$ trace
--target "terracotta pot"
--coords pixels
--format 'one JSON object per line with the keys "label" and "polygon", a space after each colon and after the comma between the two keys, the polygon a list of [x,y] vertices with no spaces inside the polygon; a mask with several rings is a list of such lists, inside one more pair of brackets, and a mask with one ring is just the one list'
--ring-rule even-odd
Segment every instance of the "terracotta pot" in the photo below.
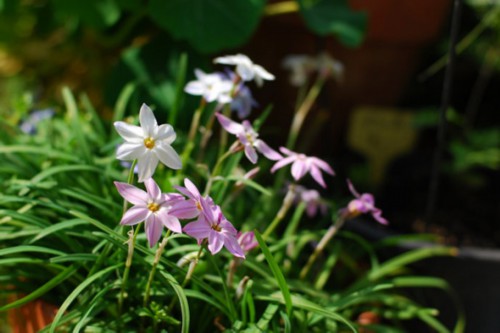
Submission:
{"label": "terracotta pot", "polygon": [[[36,300],[26,304],[21,307],[9,310],[8,313],[8,324],[10,327],[12,333],[34,333],[38,332],[43,328],[51,323],[58,309],[57,307],[42,300]],[[15,301],[13,296],[9,301],[10,302]]]}

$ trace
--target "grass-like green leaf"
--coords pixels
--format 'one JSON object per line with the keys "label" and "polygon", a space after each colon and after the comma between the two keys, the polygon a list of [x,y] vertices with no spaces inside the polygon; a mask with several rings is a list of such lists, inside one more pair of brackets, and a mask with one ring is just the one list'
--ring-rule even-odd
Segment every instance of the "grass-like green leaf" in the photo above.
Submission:
{"label": "grass-like green leaf", "polygon": [[42,296],[52,289],[57,286],[72,275],[77,271],[77,267],[71,266],[61,272],[52,279],[28,295],[4,306],[0,307],[0,311],[4,311],[21,306]]}
{"label": "grass-like green leaf", "polygon": [[76,287],[66,299],[63,303],[58,310],[50,327],[49,333],[54,333],[59,324],[59,322],[67,309],[80,294],[90,285],[100,278],[108,274],[112,271],[117,269],[124,265],[123,263],[119,263],[98,272],[91,276],[86,279]]}
{"label": "grass-like green leaf", "polygon": [[91,163],[93,159],[90,150],[87,139],[83,132],[83,125],[80,119],[79,113],[76,101],[71,91],[68,87],[63,87],[62,92],[63,99],[65,103],[74,136],[78,145],[78,150],[80,150],[83,157],[86,162]]}
{"label": "grass-like green leaf", "polygon": [[368,279],[371,281],[374,281],[391,274],[396,272],[405,266],[418,261],[428,258],[438,256],[451,256],[456,255],[457,250],[455,248],[445,247],[428,247],[426,248],[416,249],[400,255],[387,261],[379,266],[377,269],[373,269],[368,275]]}
{"label": "grass-like green leaf", "polygon": [[182,319],[181,333],[189,333],[190,319],[190,315],[189,306],[186,295],[181,285],[177,282],[173,276],[167,273],[162,271],[161,274],[166,279],[177,295],[181,309]]}
{"label": "grass-like green leaf", "polygon": [[285,304],[287,314],[290,318],[292,311],[292,307],[293,307],[291,295],[289,290],[288,285],[283,274],[262,237],[259,232],[255,229],[254,233],[257,240],[260,248],[265,257],[268,264],[275,278],[282,293]]}

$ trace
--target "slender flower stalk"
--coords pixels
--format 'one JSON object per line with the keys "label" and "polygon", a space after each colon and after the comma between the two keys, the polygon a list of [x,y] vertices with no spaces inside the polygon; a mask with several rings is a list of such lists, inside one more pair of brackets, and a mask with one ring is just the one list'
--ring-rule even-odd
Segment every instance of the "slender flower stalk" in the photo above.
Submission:
{"label": "slender flower stalk", "polygon": [[234,153],[233,149],[231,147],[228,151],[218,158],[218,159],[209,177],[204,191],[204,195],[208,195],[210,193],[211,187],[213,184],[213,182],[218,174],[223,161],[225,160]]}
{"label": "slender flower stalk", "polygon": [[305,119],[309,113],[321,90],[325,82],[325,76],[319,75],[300,106],[295,113],[291,126],[287,142],[286,147],[290,149],[294,149],[295,144]]}
{"label": "slender flower stalk", "polygon": [[[203,252],[204,246],[206,242],[206,240],[204,240],[200,245],[200,247],[195,259],[190,262],[189,266],[181,286],[183,289],[191,279],[193,273],[200,259]],[[177,302],[178,298],[174,297],[171,301],[167,309],[167,313],[170,313]]]}
{"label": "slender flower stalk", "polygon": [[118,301],[118,315],[120,316],[122,312],[124,299],[125,299],[125,292],[129,274],[132,263],[133,255],[135,247],[135,243],[137,235],[140,229],[140,226],[137,226],[135,230],[131,228],[128,233],[129,238],[126,242],[128,246],[127,257],[125,264],[125,267],[123,277],[121,283],[120,295]]}
{"label": "slender flower stalk", "polygon": [[387,220],[381,216],[382,211],[375,206],[375,201],[372,194],[368,193],[359,194],[354,187],[350,180],[347,180],[348,187],[350,191],[356,199],[350,201],[346,208],[340,209],[337,220],[335,222],[327,231],[318,244],[309,258],[307,264],[304,266],[299,275],[300,279],[304,279],[307,275],[313,264],[329,242],[343,225],[346,220],[354,218],[362,214],[370,213],[376,221],[382,224],[388,224]]}
{"label": "slender flower stalk", "polygon": [[143,306],[146,307],[148,306],[150,295],[150,291],[153,279],[158,265],[162,255],[165,247],[168,243],[171,232],[171,230],[168,230],[165,236],[159,246],[156,252],[152,267],[147,283],[144,297],[143,302]]}
{"label": "slender flower stalk", "polygon": [[294,201],[296,195],[295,192],[295,184],[290,184],[288,190],[288,191],[278,212],[273,220],[266,229],[262,235],[262,236],[265,241],[268,237],[276,228],[283,219]]}
{"label": "slender flower stalk", "polygon": [[[203,96],[200,101],[200,105],[195,112],[192,119],[188,136],[188,141],[181,158],[184,169],[187,165],[187,161],[188,161],[192,151],[195,146],[194,138],[195,140],[196,133],[199,127],[201,116],[204,110],[207,103]],[[182,171],[184,170],[179,170],[179,175]]]}
{"label": "slender flower stalk", "polygon": [[306,264],[300,272],[299,277],[300,279],[304,279],[306,277],[315,261],[316,261],[318,257],[323,251],[326,246],[329,242],[336,234],[344,224],[345,220],[341,215],[332,226],[330,226],[318,244],[309,258]]}
{"label": "slender flower stalk", "polygon": [[[135,245],[135,239],[140,228],[139,229],[139,225],[134,232],[133,227],[128,232],[129,238],[127,242],[128,246],[127,257],[126,259],[124,272],[122,280],[121,287],[120,295],[118,301],[118,315],[120,315],[122,310],[125,294],[125,290],[132,261],[133,254]],[[132,164],[131,164],[127,181],[128,184],[132,184],[134,179],[134,169],[138,160],[133,160]],[[124,197],[122,217],[127,210],[128,206],[128,202]]]}

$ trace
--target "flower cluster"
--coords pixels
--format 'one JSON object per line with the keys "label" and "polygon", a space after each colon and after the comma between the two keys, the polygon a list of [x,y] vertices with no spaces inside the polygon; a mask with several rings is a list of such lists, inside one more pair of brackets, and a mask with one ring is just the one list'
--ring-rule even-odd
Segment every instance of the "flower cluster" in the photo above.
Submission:
{"label": "flower cluster", "polygon": [[294,86],[301,86],[306,83],[309,75],[314,72],[318,72],[319,75],[324,78],[332,77],[339,81],[343,78],[344,67],[343,64],[326,53],[321,53],[314,57],[303,55],[291,55],[285,58],[282,64],[284,68],[290,70],[290,83]]}
{"label": "flower cluster", "polygon": [[[184,186],[173,186],[179,193],[162,193],[159,186],[152,178],[159,162],[173,169],[181,169],[182,165],[179,155],[171,146],[177,137],[170,124],[158,125],[152,110],[144,103],[140,110],[138,126],[119,121],[114,124],[117,131],[124,141],[118,148],[115,156],[121,161],[137,161],[138,181],[144,183],[145,191],[127,183],[114,182],[120,195],[134,206],[125,211],[120,223],[124,225],[136,225],[144,220],[146,236],[151,247],[157,244],[165,227],[175,233],[184,233],[196,239],[199,244],[206,243],[210,252],[215,255],[225,246],[235,257],[244,258],[246,252],[257,246],[252,233],[240,234],[224,215],[220,206],[208,195],[203,196],[191,180],[184,178]],[[229,153],[243,150],[249,161],[254,164],[258,162],[258,153],[275,162],[271,169],[271,173],[290,164],[292,177],[297,181],[309,173],[320,186],[327,188],[322,172],[332,175],[336,175],[329,164],[319,158],[292,151],[284,147],[280,147],[281,154],[264,142],[248,120],[239,123],[216,111],[215,116],[224,130],[236,136],[237,140],[230,148]],[[215,59],[216,63],[236,66],[235,72],[217,73],[208,74],[198,69],[194,71],[197,79],[186,84],[185,91],[191,94],[201,96],[205,102],[216,102],[226,104],[244,96],[251,97],[251,93],[243,83],[254,80],[261,86],[263,80],[273,80],[274,76],[245,56],[240,54]],[[381,211],[374,206],[374,200],[371,194],[358,194],[348,180],[349,188],[355,197],[341,213],[343,218],[351,218],[360,214],[370,212],[376,220],[384,224],[388,223],[381,215]],[[292,186],[297,189],[294,194],[296,202],[300,201],[306,203],[306,213],[312,218],[319,210],[325,215],[327,206],[318,191]],[[320,65],[332,71],[336,67],[323,55],[315,60],[316,70]],[[188,220],[183,228],[180,220]]]}
{"label": "flower cluster", "polygon": [[157,183],[151,178],[159,161],[174,169],[179,169],[181,165],[179,156],[170,145],[175,139],[175,134],[171,126],[167,124],[158,126],[152,110],[144,103],[140,111],[140,120],[141,126],[130,125],[123,122],[116,122],[115,127],[118,133],[127,141],[117,149],[117,158],[122,160],[137,159],[139,182],[144,182],[146,192],[128,183],[115,182],[115,186],[122,197],[135,206],[127,210],[122,217],[120,224],[125,225],[134,225],[144,221],[146,234],[150,247],[156,245],[160,238],[164,227],[179,234],[183,232],[179,219],[190,219],[197,218],[197,220],[188,224],[184,228],[185,233],[197,239],[200,244],[205,238],[208,242],[208,249],[214,254],[220,251],[223,245],[236,256],[241,258],[245,257],[237,238],[238,232],[224,216],[219,206],[209,196],[203,197],[193,183],[187,177],[184,182],[185,187],[175,187],[181,193],[162,193]]}

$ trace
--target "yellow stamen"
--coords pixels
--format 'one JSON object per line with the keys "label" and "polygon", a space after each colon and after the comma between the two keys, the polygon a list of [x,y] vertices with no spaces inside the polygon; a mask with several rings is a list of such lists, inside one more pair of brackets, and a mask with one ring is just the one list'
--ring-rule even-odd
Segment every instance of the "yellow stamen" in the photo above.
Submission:
{"label": "yellow stamen", "polygon": [[144,139],[144,144],[146,148],[151,149],[155,146],[155,142],[151,137],[147,137],[149,138]]}
{"label": "yellow stamen", "polygon": [[160,207],[161,206],[156,203],[152,202],[147,205],[147,207],[151,212],[155,212],[159,210]]}
{"label": "yellow stamen", "polygon": [[221,228],[219,225],[212,225],[212,226],[211,228],[216,231],[219,232],[221,232],[222,229]]}

